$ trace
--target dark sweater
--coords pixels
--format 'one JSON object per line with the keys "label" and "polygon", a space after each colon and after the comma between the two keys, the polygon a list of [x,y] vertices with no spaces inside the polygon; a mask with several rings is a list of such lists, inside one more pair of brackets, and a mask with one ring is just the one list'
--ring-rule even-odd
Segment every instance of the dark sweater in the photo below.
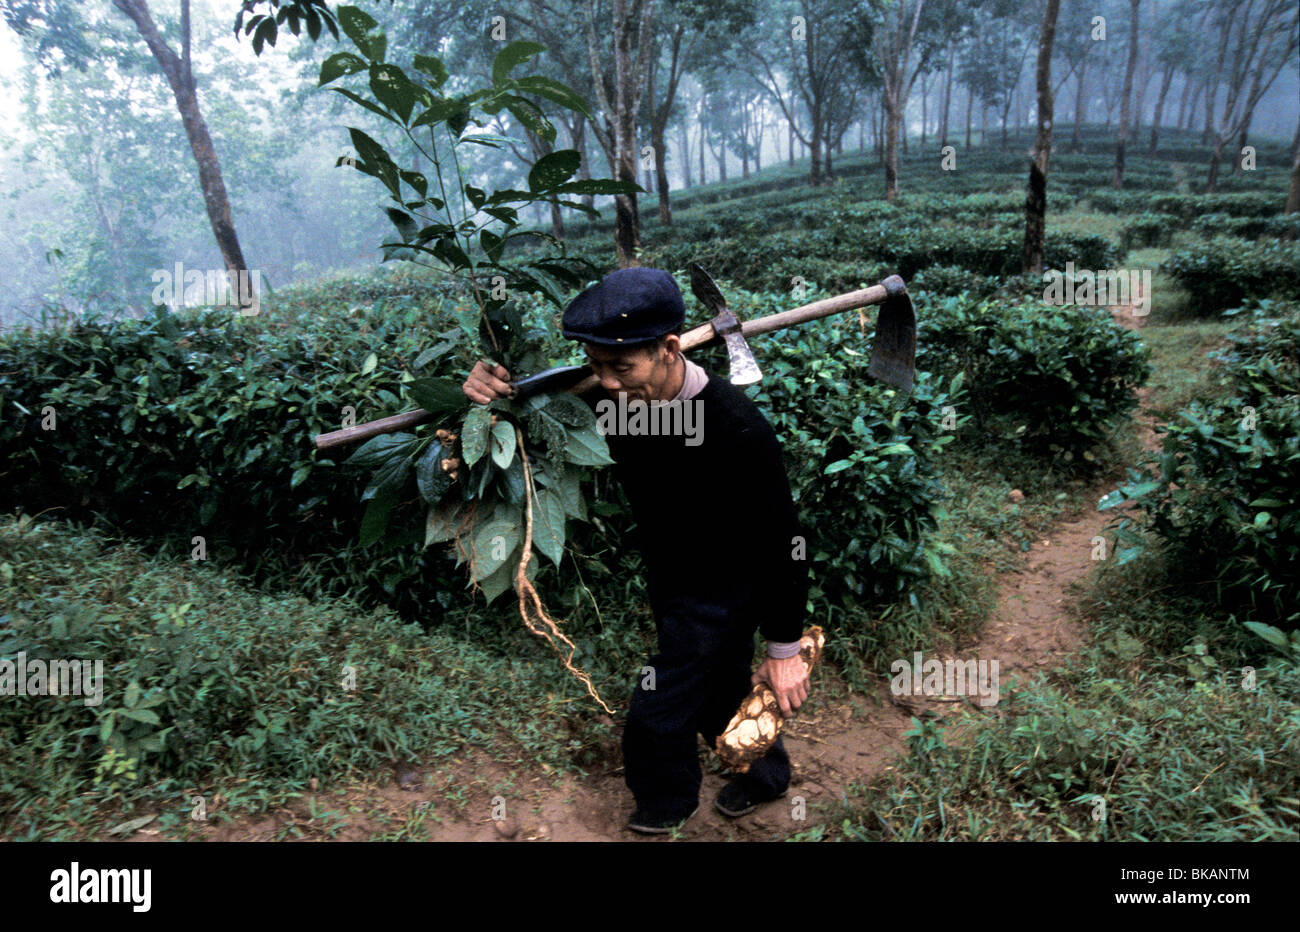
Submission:
{"label": "dark sweater", "polygon": [[[657,611],[697,612],[725,623],[753,624],[768,641],[796,642],[802,634],[808,588],[806,548],[793,539],[802,537],[776,435],[759,410],[738,387],[710,372],[708,383],[694,398],[681,404],[701,403],[695,427],[700,442],[692,447],[689,436],[606,435],[615,468],[632,508],[652,601]],[[598,388],[585,399],[594,406],[610,396]]]}

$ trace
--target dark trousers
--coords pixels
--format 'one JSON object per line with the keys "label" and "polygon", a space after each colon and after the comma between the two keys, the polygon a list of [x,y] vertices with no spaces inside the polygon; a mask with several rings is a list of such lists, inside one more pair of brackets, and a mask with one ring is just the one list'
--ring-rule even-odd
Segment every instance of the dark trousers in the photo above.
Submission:
{"label": "dark trousers", "polygon": [[[702,735],[710,749],[750,690],[755,629],[724,610],[685,599],[668,599],[654,609],[660,651],[653,656],[634,687],[622,740],[625,780],[641,810],[673,816],[689,814],[697,805],[702,777],[696,735]],[[751,781],[758,795],[775,797],[786,790],[790,775],[789,759],[779,738],[773,748],[752,766],[743,779]]]}

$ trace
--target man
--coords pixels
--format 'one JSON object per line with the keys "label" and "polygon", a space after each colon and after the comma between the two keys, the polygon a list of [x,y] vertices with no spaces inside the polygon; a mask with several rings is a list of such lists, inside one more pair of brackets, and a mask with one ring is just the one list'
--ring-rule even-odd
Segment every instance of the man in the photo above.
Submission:
{"label": "man", "polygon": [[[690,436],[646,432],[608,433],[606,438],[636,522],[660,648],[633,692],[622,741],[626,781],[638,805],[627,827],[641,833],[665,833],[696,813],[701,779],[696,733],[711,747],[755,682],[767,681],[788,718],[808,696],[808,673],[798,653],[808,587],[805,553],[778,442],[771,427],[741,390],[683,357],[679,337],[686,315],[682,295],[671,275],[658,269],[629,268],[613,272],[575,298],[563,314],[563,335],[584,342],[588,362],[601,385],[584,399],[600,413],[617,404],[670,403],[693,406]],[[720,791],[714,806],[734,818],[786,793],[790,774],[788,755],[779,739],[771,751]],[[465,395],[480,405],[511,394],[508,371],[480,360],[464,384]],[[750,676],[755,629],[768,641],[767,660]],[[634,423],[631,416],[606,424]]]}

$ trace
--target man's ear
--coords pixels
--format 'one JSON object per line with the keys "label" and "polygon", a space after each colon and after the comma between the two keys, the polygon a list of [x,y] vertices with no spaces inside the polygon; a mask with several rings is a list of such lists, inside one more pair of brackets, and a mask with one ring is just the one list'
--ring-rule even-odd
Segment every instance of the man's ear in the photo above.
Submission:
{"label": "man's ear", "polygon": [[669,357],[670,363],[675,356],[681,354],[681,345],[680,336],[676,334],[669,334],[663,338],[663,346]]}

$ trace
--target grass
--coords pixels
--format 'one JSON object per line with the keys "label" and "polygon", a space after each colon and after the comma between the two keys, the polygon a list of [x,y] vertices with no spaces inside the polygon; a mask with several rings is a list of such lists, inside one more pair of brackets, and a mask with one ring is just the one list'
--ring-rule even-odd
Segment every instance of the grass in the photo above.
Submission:
{"label": "grass", "polygon": [[[1158,589],[1163,570],[1141,561],[1103,571],[1080,609],[1091,633],[1088,647],[1054,675],[1005,694],[995,721],[966,710],[955,723],[918,723],[908,737],[910,750],[895,772],[852,790],[847,799],[848,824],[832,835],[859,840],[965,840],[1294,841],[1300,838],[1300,805],[1295,788],[1300,766],[1300,668],[1191,602],[1165,600]],[[1256,669],[1256,689],[1244,689],[1241,670],[1248,665]]]}
{"label": "grass", "polygon": [[[427,633],[384,610],[365,613],[347,599],[311,603],[306,598],[256,592],[231,573],[199,563],[164,559],[73,525],[8,518],[0,526],[0,654],[23,648],[31,658],[99,658],[104,664],[104,702],[91,708],[75,697],[33,696],[0,705],[0,746],[6,748],[0,778],[0,836],[24,839],[65,839],[89,836],[143,813],[161,813],[173,828],[187,819],[194,795],[203,797],[211,822],[272,810],[302,796],[313,778],[327,783],[387,776],[393,759],[448,760],[468,746],[481,748],[498,760],[582,774],[582,761],[603,759],[607,728],[561,712],[564,696],[581,692],[550,659],[535,664],[449,633]],[[514,639],[521,656],[547,649],[524,636]],[[108,748],[88,739],[109,721],[114,723]],[[136,721],[122,716],[133,704],[150,712]],[[339,678],[350,667],[357,685],[350,693]],[[149,740],[166,733],[165,752]]]}

